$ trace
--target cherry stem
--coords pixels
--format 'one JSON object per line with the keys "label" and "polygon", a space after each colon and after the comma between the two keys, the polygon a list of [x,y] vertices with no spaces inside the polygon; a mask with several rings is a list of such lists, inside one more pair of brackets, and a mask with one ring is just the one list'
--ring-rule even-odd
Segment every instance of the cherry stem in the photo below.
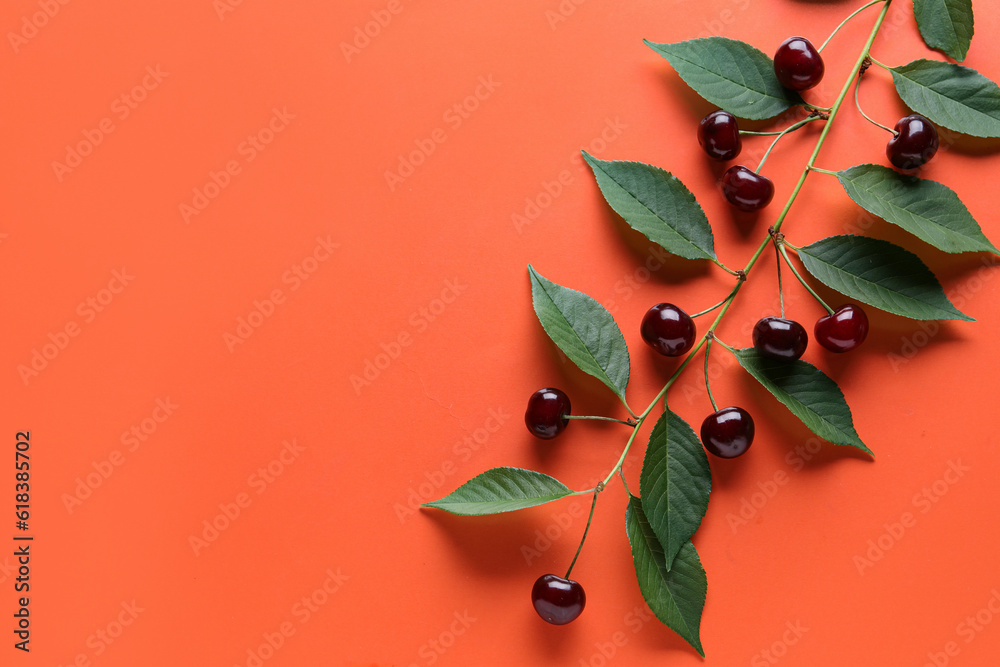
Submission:
{"label": "cherry stem", "polygon": [[706,335],[707,340],[705,354],[705,360],[704,369],[706,388],[708,396],[713,408],[713,412],[718,412],[718,408],[710,387],[709,368],[709,360],[712,343],[714,339],[714,332],[709,331]]}
{"label": "cherry stem", "polygon": [[834,30],[818,49],[817,51],[821,53],[837,33],[853,18],[864,10],[874,5],[886,0],[872,0],[872,1],[859,8],[842,21]]}
{"label": "cherry stem", "polygon": [[604,483],[600,483],[594,490],[592,503],[587,523],[580,543],[572,561],[571,562],[564,578],[569,579],[572,570],[579,556],[588,533],[593,517],[598,495],[604,488]]}
{"label": "cherry stem", "polygon": [[[822,118],[817,114],[815,114],[802,121],[797,122],[791,126],[782,130],[764,132],[760,131],[753,131],[740,129],[739,132],[742,135],[757,136],[779,136],[791,131],[798,129],[808,121]],[[809,108],[815,108],[817,111],[828,112],[830,109],[822,109],[814,107]]]}
{"label": "cherry stem", "polygon": [[[736,290],[734,286],[734,290],[721,301],[707,309],[691,315],[692,319],[709,313],[723,306],[730,298]],[[739,274],[739,283],[746,279],[744,274]]]}
{"label": "cherry stem", "polygon": [[[870,51],[879,32],[885,21],[892,0],[884,0],[884,5],[850,74],[829,113],[828,122],[824,125],[815,147],[794,188],[773,227],[776,232],[780,229],[807,178],[810,171],[816,169],[814,165],[828,136],[834,121],[865,61],[869,57]],[[675,371],[661,390],[640,415],[636,416],[630,411],[637,421],[621,455],[615,467],[603,483],[607,484],[613,476],[619,472],[642,425],[659,402],[664,399],[670,388],[677,380],[697,353],[707,344],[707,337],[702,337],[698,344],[691,350]],[[769,236],[762,241],[742,271],[736,272],[740,279],[731,293],[724,302],[708,330],[714,332],[732,305],[751,270],[772,240]],[[713,335],[712,340],[718,343],[731,352],[735,353],[734,349]]]}
{"label": "cherry stem", "polygon": [[[788,127],[777,134],[756,168],[754,173],[759,173],[768,158],[780,139],[787,134],[800,128],[812,121],[821,119],[823,117],[816,115],[810,115],[810,116]],[[735,272],[731,272],[735,275]]]}
{"label": "cherry stem", "polygon": [[839,178],[839,174],[838,172],[825,169],[814,166],[811,166],[810,169],[819,173],[830,175]]}
{"label": "cherry stem", "polygon": [[[778,250],[792,272],[798,280],[806,289],[830,315],[834,314],[833,310],[812,288],[804,279],[791,261],[787,253],[786,246],[787,244],[780,240],[776,239],[775,241]],[[793,247],[793,249],[798,249]]]}
{"label": "cherry stem", "polygon": [[567,414],[562,416],[562,418],[567,419],[590,420],[596,420],[616,422],[630,427],[634,427],[636,422],[633,420],[622,420],[615,418],[600,416],[574,415]]}
{"label": "cherry stem", "polygon": [[781,258],[779,255],[779,249],[777,236],[773,234],[773,238],[775,249],[776,264],[777,270],[777,281],[779,294],[780,312],[780,317],[785,318],[785,307],[783,295],[783,291],[781,267]]}
{"label": "cherry stem", "polygon": [[898,137],[898,132],[876,121],[867,115],[861,106],[859,100],[859,94],[860,84],[863,78],[863,74],[859,74],[854,89],[854,97],[855,105],[863,118],[872,124]]}

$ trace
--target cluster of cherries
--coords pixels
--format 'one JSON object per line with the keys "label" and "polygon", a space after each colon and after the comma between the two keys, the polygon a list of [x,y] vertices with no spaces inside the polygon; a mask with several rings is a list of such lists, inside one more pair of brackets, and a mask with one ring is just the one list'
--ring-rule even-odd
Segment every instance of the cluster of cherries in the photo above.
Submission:
{"label": "cluster of cherries", "polygon": [[[680,308],[670,303],[659,303],[649,309],[642,319],[640,330],[643,340],[660,355],[678,358],[691,350],[698,336],[693,318]],[[705,449],[716,457],[727,459],[739,457],[748,450],[754,439],[754,423],[750,414],[742,407],[730,406],[708,415],[701,424],[701,438]],[[914,114],[898,120],[885,150],[889,161],[900,170],[911,170],[922,166],[936,153],[939,143],[937,130],[925,117]],[[545,621],[558,625],[569,623],[582,614],[586,601],[585,591],[577,581],[546,573],[535,582],[531,594],[533,606]],[[774,57],[775,73],[782,86],[795,91],[804,91],[817,85],[824,75],[825,66],[819,51],[804,37],[791,37],[780,45]],[[792,319],[771,316],[759,319],[752,331],[753,346],[760,356],[779,362],[790,362],[801,358],[807,347],[809,338],[804,327]],[[870,325],[866,314],[858,305],[847,304],[820,318],[814,326],[814,338],[826,349],[839,354],[859,347],[867,336]],[[525,415],[527,429],[538,438],[551,440],[563,432],[568,424],[571,407],[569,397],[558,388],[542,388],[530,396]],[[774,196],[773,181],[741,165],[736,165],[725,171],[722,183],[724,195],[731,204],[744,211],[756,211],[768,205]],[[701,120],[698,131],[699,142],[709,156],[720,161],[734,160],[740,153],[743,145],[735,116],[719,109]]]}
{"label": "cluster of cherries", "polygon": [[[652,349],[664,356],[677,357],[686,354],[696,342],[696,328],[693,318],[680,308],[670,303],[660,303],[650,308],[643,317],[640,328],[641,337]],[[717,457],[728,459],[740,456],[748,450],[754,439],[754,423],[750,414],[742,407],[730,406],[708,415],[701,424],[701,439],[706,450]],[[579,582],[552,574],[545,574],[534,583],[531,596],[534,608],[545,621],[558,625],[569,623],[582,613],[587,598]],[[752,336],[754,347],[761,356],[778,361],[794,361],[802,356],[808,344],[808,335],[801,323],[781,317],[763,317],[754,326]],[[869,329],[868,317],[860,307],[848,304],[819,319],[814,328],[815,337],[824,348],[837,353],[853,350],[865,340]],[[525,415],[525,422],[529,431],[539,439],[552,439],[562,433],[568,424],[571,407],[569,397],[558,388],[543,388],[533,393],[529,399]]]}
{"label": "cluster of cherries", "polygon": [[[913,113],[897,122],[886,148],[886,155],[892,164],[902,170],[916,169],[931,159],[938,150],[939,142],[937,131],[927,118]],[[825,72],[825,66],[820,54],[810,41],[802,37],[791,37],[780,45],[774,57],[775,74],[783,87],[799,92],[812,88],[821,81]],[[743,165],[736,165],[726,171],[722,180],[723,195],[732,205],[741,210],[750,212],[765,208],[775,195],[773,181]],[[734,160],[742,150],[741,134],[735,117],[727,111],[717,110],[703,118],[698,129],[698,140],[708,156],[720,161]]]}

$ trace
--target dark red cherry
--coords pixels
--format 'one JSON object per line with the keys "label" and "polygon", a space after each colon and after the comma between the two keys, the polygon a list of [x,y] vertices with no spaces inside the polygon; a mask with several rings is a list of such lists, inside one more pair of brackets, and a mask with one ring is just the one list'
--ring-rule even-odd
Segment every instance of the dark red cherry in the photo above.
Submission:
{"label": "dark red cherry", "polygon": [[825,70],[825,65],[820,54],[810,41],[802,37],[792,37],[785,40],[778,48],[774,57],[774,70],[779,81],[784,87],[797,91],[802,91],[814,87],[822,80]]}
{"label": "dark red cherry", "polygon": [[887,144],[886,153],[891,163],[898,168],[903,170],[916,169],[930,160],[938,150],[939,142],[937,130],[929,120],[917,113],[898,120],[894,128],[897,133]]}
{"label": "dark red cherry", "polygon": [[529,399],[525,415],[525,422],[529,431],[538,438],[549,439],[556,437],[565,429],[569,421],[565,416],[571,414],[571,408],[568,396],[559,389],[551,388],[543,388],[533,393]]}
{"label": "dark red cherry", "polygon": [[799,359],[805,351],[808,343],[808,336],[802,325],[793,320],[776,317],[765,317],[758,321],[753,328],[752,336],[754,346],[760,355],[772,359],[789,361]]}
{"label": "dark red cherry", "polygon": [[815,338],[819,344],[830,351],[840,353],[850,351],[861,345],[867,336],[869,329],[869,323],[866,313],[858,306],[848,304],[837,308],[833,314],[821,317],[816,323],[814,330]]}
{"label": "dark red cherry", "polygon": [[698,141],[707,154],[714,159],[722,161],[732,160],[738,156],[742,147],[742,142],[736,118],[731,114],[723,110],[718,110],[710,113],[701,120],[698,129]]}
{"label": "dark red cherry", "polygon": [[774,193],[774,187],[771,180],[754,172],[742,165],[736,165],[727,170],[723,177],[723,193],[727,200],[734,206],[744,211],[756,211],[768,205],[772,200]]}
{"label": "dark red cherry", "polygon": [[583,588],[578,582],[566,579],[553,574],[545,574],[538,578],[533,586],[531,594],[532,603],[536,611],[543,620],[554,625],[563,625],[569,623],[579,617],[586,605],[586,596]]}
{"label": "dark red cherry", "polygon": [[649,346],[664,356],[679,356],[690,350],[694,343],[696,335],[696,328],[693,320],[685,311],[669,303],[660,303],[650,308],[644,316],[641,323],[640,332],[643,339]]}
{"label": "dark red cherry", "polygon": [[747,411],[738,407],[726,407],[706,417],[701,426],[701,436],[703,444],[708,452],[722,458],[735,458],[745,453],[752,444],[755,432],[753,419]]}

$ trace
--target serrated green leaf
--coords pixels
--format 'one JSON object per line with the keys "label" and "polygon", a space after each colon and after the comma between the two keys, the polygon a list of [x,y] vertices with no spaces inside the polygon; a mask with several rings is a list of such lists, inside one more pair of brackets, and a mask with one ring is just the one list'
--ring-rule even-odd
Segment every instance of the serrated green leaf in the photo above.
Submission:
{"label": "serrated green leaf", "polygon": [[598,302],[584,293],[561,286],[541,276],[529,265],[532,290],[533,307],[542,326],[554,343],[582,370],[600,380],[617,395],[623,398],[629,381],[630,365],[628,349],[620,329],[611,314]]}
{"label": "serrated green leaf", "polygon": [[679,42],[658,44],[644,39],[644,43],[669,61],[682,79],[702,97],[738,117],[754,120],[768,119],[780,114],[793,106],[804,103],[799,94],[781,86],[774,72],[773,61],[760,50],[742,41],[721,37],[710,37]]}
{"label": "serrated green leaf", "polygon": [[663,550],[666,567],[670,569],[679,551],[698,529],[707,510],[711,485],[711,473],[707,456],[697,435],[683,419],[667,410],[657,421],[650,436],[641,471],[640,482],[641,501],[644,512]]}
{"label": "serrated green leaf", "polygon": [[638,162],[598,160],[584,151],[583,156],[593,170],[598,184],[607,202],[632,227],[671,253],[689,259],[715,259],[714,238],[706,215],[692,193],[678,178],[659,168]]}
{"label": "serrated green leaf", "polygon": [[473,478],[448,495],[438,500],[425,503],[421,506],[440,509],[454,514],[474,516],[501,513],[523,509],[547,503],[573,494],[574,492],[556,479],[539,472],[511,467],[497,467],[486,471]]}
{"label": "serrated green leaf", "polygon": [[837,176],[848,195],[867,211],[901,227],[915,236],[945,252],[956,253],[979,251],[998,252],[997,248],[985,237],[979,225],[953,190],[937,182],[901,174],[895,170],[879,165],[863,164],[838,172]]}
{"label": "serrated green leaf", "polygon": [[872,455],[871,451],[861,440],[855,429],[851,411],[837,383],[814,366],[802,360],[788,361],[773,360],[763,357],[753,347],[734,351],[741,366],[808,427],[813,433],[834,444],[854,447]]}
{"label": "serrated green leaf", "polygon": [[921,34],[928,47],[941,51],[959,62],[965,59],[974,33],[974,18],[972,0],[914,0],[913,5],[915,17]]}
{"label": "serrated green leaf", "polygon": [[890,242],[856,235],[841,235],[826,238],[799,249],[798,254],[806,269],[823,284],[849,297],[891,313],[918,320],[957,320],[974,321],[951,304],[936,277],[916,255]]}
{"label": "serrated green leaf", "polygon": [[939,125],[964,134],[981,137],[1000,137],[1000,86],[971,68],[951,63],[921,59],[899,67],[891,68],[894,84],[899,95],[910,108]]}
{"label": "serrated green leaf", "polygon": [[672,568],[668,570],[665,562],[663,550],[644,513],[640,499],[631,496],[626,512],[626,529],[632,552],[639,588],[647,604],[656,617],[696,649],[701,656],[705,655],[700,638],[700,624],[707,591],[707,578],[693,544],[689,541],[684,544],[674,559]]}

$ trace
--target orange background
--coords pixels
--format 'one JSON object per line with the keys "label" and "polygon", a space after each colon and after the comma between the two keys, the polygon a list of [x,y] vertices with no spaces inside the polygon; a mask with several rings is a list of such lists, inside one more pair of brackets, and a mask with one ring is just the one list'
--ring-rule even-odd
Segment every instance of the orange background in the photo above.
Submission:
{"label": "orange background", "polygon": [[[551,2],[456,3],[185,0],[163,3],[8,0],[0,11],[5,165],[0,275],[5,319],[2,460],[13,462],[16,431],[31,430],[32,651],[13,650],[14,574],[0,555],[3,665],[504,665],[701,664],[701,659],[668,629],[644,616],[624,530],[624,492],[617,482],[600,498],[590,536],[574,574],[589,594],[586,612],[570,627],[547,627],[528,603],[530,584],[543,572],[563,573],[583,531],[586,497],[508,515],[475,519],[406,510],[497,464],[538,468],[582,490],[611,468],[625,439],[619,426],[577,422],[554,442],[534,441],[521,424],[525,400],[538,386],[559,385],[571,395],[575,414],[623,414],[607,390],[567,364],[544,335],[531,310],[526,264],[559,283],[586,291],[614,311],[632,351],[631,403],[643,407],[676,365],[642,346],[637,323],[650,304],[671,300],[693,313],[724,296],[731,279],[706,263],[678,262],[651,275],[642,268],[650,245],[611,213],[578,158],[581,147],[604,159],[635,159],[668,167],[697,194],[714,226],[720,258],[741,267],[785,200],[819,130],[813,127],[787,138],[765,168],[777,185],[776,203],[757,218],[734,214],[714,188],[723,168],[707,162],[695,141],[695,124],[710,109],[643,43],[720,34],[749,41],[771,54],[785,36],[802,33],[818,44],[856,3],[730,0],[594,2]],[[861,351],[836,357],[814,345],[805,356],[840,381],[876,462],[829,445],[810,455],[810,434],[719,351],[713,388],[720,403],[744,405],[757,417],[757,443],[743,460],[712,462],[715,484],[708,515],[695,540],[710,580],[701,632],[709,665],[865,665],[992,664],[1000,654],[996,525],[997,272],[980,268],[984,256],[947,256],[858,211],[832,179],[815,175],[795,205],[785,230],[798,246],[832,233],[863,232],[916,248],[975,323],[923,324],[871,311],[873,332]],[[996,142],[950,141],[922,174],[954,186],[993,241],[1000,241],[995,202]],[[885,135],[847,107],[819,161],[826,169],[884,160]],[[745,347],[751,322],[777,308],[770,253],[719,330],[723,341]],[[807,98],[831,104],[875,16],[871,9],[828,47],[826,81]],[[874,54],[891,65],[926,56],[906,1],[896,0]],[[977,2],[976,38],[966,64],[1000,80],[1000,16]],[[904,113],[885,72],[873,70],[861,93],[868,112],[890,125]],[[696,426],[709,410],[696,364],[670,395],[674,409]],[[788,312],[811,328],[821,309],[789,279]],[[9,462],[0,485],[3,542],[13,545],[13,479]],[[385,176],[422,145],[429,155],[391,187]],[[754,166],[767,140],[747,140],[743,160]],[[859,561],[879,542],[889,550],[867,565]],[[626,470],[637,481],[640,447]]]}

